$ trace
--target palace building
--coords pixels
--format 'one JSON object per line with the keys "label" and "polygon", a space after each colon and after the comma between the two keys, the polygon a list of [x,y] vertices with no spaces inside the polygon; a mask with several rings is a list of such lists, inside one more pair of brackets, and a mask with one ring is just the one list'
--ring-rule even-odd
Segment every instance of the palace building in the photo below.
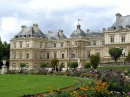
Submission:
{"label": "palace building", "polygon": [[14,69],[19,70],[20,68],[20,63],[26,63],[26,68],[30,70],[30,69],[37,70],[39,67],[40,62],[44,62],[49,66],[50,63],[53,58],[58,58],[59,62],[59,64],[63,64],[67,69],[67,65],[69,62],[76,61],[79,63],[79,68],[82,68],[85,62],[88,62],[91,54],[95,54],[96,53],[100,55],[101,59],[101,63],[112,62],[115,60],[112,60],[108,52],[110,48],[114,47],[121,48],[122,50],[122,55],[119,61],[122,62],[128,53],[130,49],[130,15],[124,16],[123,17],[120,13],[116,13],[116,20],[114,24],[106,30],[104,27],[103,31],[96,30],[98,31],[91,30],[83,31],[80,24],[77,24],[76,30],[75,30],[71,33],[70,37],[67,38],[62,30],[60,30],[56,33],[50,31],[46,34],[41,31],[38,27],[38,24],[33,24],[33,26],[31,27],[26,27],[25,25],[21,26],[21,31],[15,36],[10,41],[10,65],[9,69],[12,70]]}

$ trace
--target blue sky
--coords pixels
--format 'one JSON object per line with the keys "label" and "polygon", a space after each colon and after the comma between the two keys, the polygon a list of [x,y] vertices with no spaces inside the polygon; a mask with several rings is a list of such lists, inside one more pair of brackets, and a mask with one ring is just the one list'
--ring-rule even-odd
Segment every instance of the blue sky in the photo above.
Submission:
{"label": "blue sky", "polygon": [[21,31],[21,27],[22,25],[26,25],[28,27],[32,26],[35,23],[37,23],[44,34],[48,33],[48,31],[57,32],[59,31],[57,30],[61,30],[65,31],[63,33],[68,37],[70,36],[72,32],[76,29],[76,26],[78,22],[78,19],[82,19],[79,22],[81,25],[81,29],[86,32],[87,29],[94,30],[102,30],[102,28],[106,28],[106,29],[111,26],[115,21],[115,14],[117,13],[121,13],[123,17],[124,16],[126,15],[130,15],[130,10],[129,12],[130,6],[130,0],[0,0],[0,36],[2,40],[2,41],[6,41],[9,42],[11,37],[12,38],[16,35]]}

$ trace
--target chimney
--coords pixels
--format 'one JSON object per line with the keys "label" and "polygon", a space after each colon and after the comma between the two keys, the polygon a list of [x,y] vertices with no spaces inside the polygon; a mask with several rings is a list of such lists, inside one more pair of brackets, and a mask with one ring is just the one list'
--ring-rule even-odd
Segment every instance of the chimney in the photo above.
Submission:
{"label": "chimney", "polygon": [[23,25],[21,27],[23,31],[26,27],[26,25]]}
{"label": "chimney", "polygon": [[63,37],[63,30],[59,30],[58,34],[60,38]]}
{"label": "chimney", "polygon": [[38,32],[38,24],[33,24],[33,28],[34,32]]}
{"label": "chimney", "polygon": [[58,31],[62,33],[63,31],[64,30],[60,30]]}
{"label": "chimney", "polygon": [[102,30],[104,33],[106,29],[104,28]]}
{"label": "chimney", "polygon": [[88,32],[91,30],[87,29],[87,33]]}
{"label": "chimney", "polygon": [[120,17],[123,16],[119,13],[117,13],[116,16],[116,22],[119,21]]}

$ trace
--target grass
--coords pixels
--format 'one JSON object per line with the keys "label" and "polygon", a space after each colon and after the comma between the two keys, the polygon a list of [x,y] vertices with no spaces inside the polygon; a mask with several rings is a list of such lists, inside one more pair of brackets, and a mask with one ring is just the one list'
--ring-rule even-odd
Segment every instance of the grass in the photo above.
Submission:
{"label": "grass", "polygon": [[52,88],[53,89],[62,88],[72,85],[77,82],[78,82],[78,79],[76,78],[68,77],[62,76],[64,77],[55,76],[51,76],[35,75],[19,75],[16,74],[12,75],[0,75],[0,97],[19,97],[25,94],[29,94],[40,93],[49,91],[49,88],[47,87],[51,86]]}
{"label": "grass", "polygon": [[126,65],[122,66],[106,66],[96,68],[100,70],[102,70],[100,71],[105,70],[109,70],[110,69],[115,70],[116,69],[122,71],[123,72],[127,67],[130,71],[130,66],[124,66]]}

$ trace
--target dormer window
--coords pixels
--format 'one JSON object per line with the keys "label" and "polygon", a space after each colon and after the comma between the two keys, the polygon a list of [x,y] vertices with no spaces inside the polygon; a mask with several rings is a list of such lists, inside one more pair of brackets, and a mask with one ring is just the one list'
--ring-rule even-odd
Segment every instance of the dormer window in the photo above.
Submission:
{"label": "dormer window", "polygon": [[126,28],[130,28],[130,25],[126,25]]}
{"label": "dormer window", "polygon": [[112,27],[113,30],[116,30],[116,27]]}
{"label": "dormer window", "polygon": [[124,27],[121,26],[118,26],[120,29]]}

